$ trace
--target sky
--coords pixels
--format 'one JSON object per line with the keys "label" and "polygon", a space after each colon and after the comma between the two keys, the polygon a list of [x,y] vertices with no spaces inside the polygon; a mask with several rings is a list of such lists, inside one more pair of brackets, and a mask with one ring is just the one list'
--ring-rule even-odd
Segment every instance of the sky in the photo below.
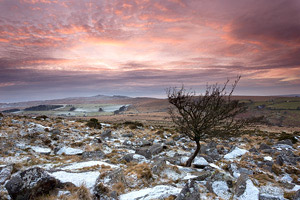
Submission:
{"label": "sky", "polygon": [[300,93],[300,0],[294,0],[145,0],[0,0],[0,102],[13,102],[29,100],[37,100],[79,96],[90,96],[99,94],[116,95],[166,97],[165,89],[169,87],[180,87],[183,83],[186,87],[202,93],[206,85],[217,83],[222,84],[229,78],[232,82],[238,75],[242,76],[234,95],[276,95]]}

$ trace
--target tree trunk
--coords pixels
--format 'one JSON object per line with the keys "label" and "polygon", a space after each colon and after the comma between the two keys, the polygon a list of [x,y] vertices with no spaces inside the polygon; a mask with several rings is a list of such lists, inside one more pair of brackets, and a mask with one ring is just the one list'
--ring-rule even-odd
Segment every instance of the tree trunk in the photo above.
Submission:
{"label": "tree trunk", "polygon": [[190,167],[195,157],[196,157],[200,150],[200,141],[195,141],[197,145],[196,149],[193,155],[188,159],[186,163],[186,167]]}

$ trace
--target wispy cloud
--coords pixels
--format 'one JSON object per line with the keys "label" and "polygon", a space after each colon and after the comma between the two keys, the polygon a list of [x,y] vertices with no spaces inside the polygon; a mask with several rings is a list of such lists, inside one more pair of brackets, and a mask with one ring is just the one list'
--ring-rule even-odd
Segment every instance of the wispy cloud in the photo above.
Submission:
{"label": "wispy cloud", "polygon": [[300,2],[277,0],[272,1],[206,0],[202,1],[192,0],[162,0],[158,1],[144,0],[126,1],[114,0],[110,1],[50,0],[0,0],[0,101],[13,101],[22,92],[24,99],[33,98],[35,92],[40,93],[40,97],[49,97],[46,91],[52,91],[54,96],[62,94],[74,95],[79,94],[116,93],[131,95],[163,95],[165,87],[184,84],[195,89],[202,88],[206,83],[223,82],[227,77],[234,78],[238,74],[243,76],[238,92],[263,95],[268,91],[274,94],[299,93],[300,79]]}

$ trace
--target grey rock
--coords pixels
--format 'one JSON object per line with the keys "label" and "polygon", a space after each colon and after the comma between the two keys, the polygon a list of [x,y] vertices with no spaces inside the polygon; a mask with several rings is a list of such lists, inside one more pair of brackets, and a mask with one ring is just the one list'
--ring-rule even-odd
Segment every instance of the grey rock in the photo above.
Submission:
{"label": "grey rock", "polygon": [[143,148],[136,149],[135,153],[141,155],[142,155],[148,159],[152,158],[152,155],[149,149],[150,148],[145,147],[141,147]]}
{"label": "grey rock", "polygon": [[23,200],[28,200],[34,199],[39,196],[42,195],[47,194],[52,190],[58,186],[60,182],[56,179],[48,174],[45,170],[44,170],[40,168],[36,167],[34,168],[28,169],[14,176],[7,182],[5,186],[8,192],[12,199]]}
{"label": "grey rock", "polygon": [[131,162],[133,159],[133,155],[135,154],[128,154],[124,155],[121,159],[121,160],[125,160],[127,162]]}
{"label": "grey rock", "polygon": [[110,129],[106,129],[108,130],[103,131],[100,136],[100,137],[104,139],[104,138],[108,138],[112,137],[112,131]]}
{"label": "grey rock", "polygon": [[13,167],[14,166],[10,165],[8,166],[7,166],[0,168],[0,185],[4,184],[6,180],[8,180],[10,178],[13,168]]}
{"label": "grey rock", "polygon": [[132,145],[132,142],[128,140],[125,140],[123,143],[123,145],[130,146]]}
{"label": "grey rock", "polygon": [[253,175],[253,170],[248,169],[244,168],[240,168],[239,171],[241,174]]}
{"label": "grey rock", "polygon": [[58,135],[62,132],[58,129],[54,129],[50,132],[54,135]]}
{"label": "grey rock", "polygon": [[163,151],[164,147],[163,145],[157,144],[152,145],[154,146],[148,147],[143,147],[136,149],[135,153],[141,155],[142,155],[148,159],[152,158],[152,155],[155,155]]}
{"label": "grey rock", "polygon": [[285,144],[291,146],[293,146],[293,144],[291,140],[290,139],[286,139],[284,140],[278,141],[277,144]]}
{"label": "grey rock", "polygon": [[259,194],[259,200],[280,200],[283,198],[277,197],[276,197],[264,194]]}
{"label": "grey rock", "polygon": [[99,150],[97,151],[83,152],[82,154],[82,158],[85,159],[103,159],[105,157],[105,153],[103,151]]}
{"label": "grey rock", "polygon": [[283,166],[284,162],[284,161],[281,155],[280,155],[276,157],[276,162],[275,160],[276,164],[277,164],[281,166]]}
{"label": "grey rock", "polygon": [[176,144],[174,140],[169,140],[164,143],[167,145],[174,146]]}
{"label": "grey rock", "polygon": [[248,175],[244,174],[241,174],[237,180],[236,184],[234,188],[234,191],[235,195],[239,197],[240,196],[245,192],[246,186],[246,182],[248,178]]}
{"label": "grey rock", "polygon": [[155,155],[158,154],[163,151],[164,147],[163,145],[159,144],[156,144],[152,145],[149,149],[149,150],[151,154],[151,155]]}
{"label": "grey rock", "polygon": [[203,171],[199,173],[198,173],[196,178],[192,178],[198,181],[204,181],[204,180],[212,175],[212,172],[208,171]]}
{"label": "grey rock", "polygon": [[174,200],[199,200],[200,198],[200,191],[199,187],[195,181],[196,180],[189,180],[181,191],[178,195],[176,199]]}
{"label": "grey rock", "polygon": [[259,151],[254,147],[250,149],[249,152],[255,153]]}
{"label": "grey rock", "polygon": [[122,137],[133,137],[134,136],[132,132],[128,132],[130,133],[126,133],[122,134]]}
{"label": "grey rock", "polygon": [[261,150],[272,149],[272,147],[264,143],[262,143],[259,148]]}
{"label": "grey rock", "polygon": [[136,145],[142,147],[149,146],[153,145],[151,144],[153,143],[147,140],[141,139],[137,141]]}

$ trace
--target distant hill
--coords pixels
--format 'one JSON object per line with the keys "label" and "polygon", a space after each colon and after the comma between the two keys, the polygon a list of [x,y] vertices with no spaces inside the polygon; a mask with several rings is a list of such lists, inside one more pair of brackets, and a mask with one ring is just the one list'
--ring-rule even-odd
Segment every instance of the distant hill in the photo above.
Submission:
{"label": "distant hill", "polygon": [[279,95],[277,96],[284,97],[300,97],[300,94],[289,94],[285,95]]}

